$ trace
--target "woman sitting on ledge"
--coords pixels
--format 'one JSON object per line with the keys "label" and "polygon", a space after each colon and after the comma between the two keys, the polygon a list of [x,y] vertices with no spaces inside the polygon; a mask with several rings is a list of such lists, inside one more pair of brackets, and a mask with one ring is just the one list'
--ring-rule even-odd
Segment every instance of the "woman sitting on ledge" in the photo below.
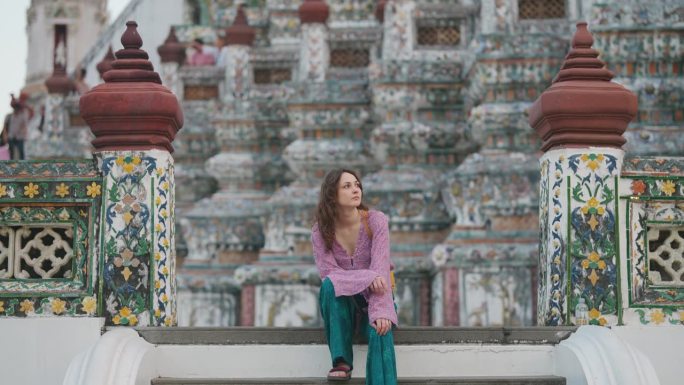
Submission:
{"label": "woman sitting on ledge", "polygon": [[396,369],[392,327],[398,323],[391,287],[388,219],[382,212],[368,209],[362,202],[362,185],[356,173],[350,170],[338,169],[329,172],[322,183],[312,236],[313,251],[316,264],[322,280],[319,300],[333,367],[328,374],[328,380],[350,380],[353,367],[352,341],[357,319],[361,318],[360,327],[368,339],[368,355],[366,365],[366,384],[396,384]]}

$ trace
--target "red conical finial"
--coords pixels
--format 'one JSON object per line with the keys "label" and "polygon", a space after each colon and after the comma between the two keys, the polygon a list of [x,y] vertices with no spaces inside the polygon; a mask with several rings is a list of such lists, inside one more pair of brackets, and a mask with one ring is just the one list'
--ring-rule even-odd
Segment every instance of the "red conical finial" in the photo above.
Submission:
{"label": "red conical finial", "polygon": [[529,122],[543,141],[541,150],[545,152],[553,149],[565,147],[586,147],[597,146],[619,148],[626,142],[622,135],[637,111],[637,99],[634,94],[620,85],[610,81],[613,75],[598,58],[598,51],[592,49],[593,37],[587,29],[587,22],[578,22],[577,31],[572,40],[572,46],[559,73],[553,83],[533,104],[529,110]]}
{"label": "red conical finial", "polygon": [[104,82],[153,82],[161,84],[161,80],[158,74],[154,70],[152,64],[148,59],[148,55],[145,51],[140,49],[143,45],[143,41],[137,31],[137,23],[133,21],[126,22],[127,30],[122,34],[121,42],[125,49],[116,51],[116,59],[112,64],[112,69],[106,72],[103,76]]}
{"label": "red conical finial", "polygon": [[594,42],[593,37],[587,28],[587,22],[581,21],[576,24],[577,30],[574,36],[573,35],[572,46],[574,48],[591,48]]}
{"label": "red conical finial", "polygon": [[96,66],[101,78],[103,77],[103,74],[112,69],[112,63],[115,59],[115,58],[111,45],[110,45],[106,54],[102,59]]}
{"label": "red conical finial", "polygon": [[384,21],[384,15],[386,3],[386,0],[378,0],[376,5],[375,12],[375,16],[377,20],[381,23],[385,22]]}
{"label": "red conical finial", "polygon": [[141,36],[137,33],[137,22],[133,21],[128,21],[126,24],[127,27],[121,38],[121,42],[125,49],[134,49],[138,50],[142,47],[143,43]]}
{"label": "red conical finial", "polygon": [[55,69],[50,77],[45,81],[45,85],[47,88],[49,93],[54,94],[58,94],[67,95],[76,89],[73,80],[67,76],[64,70]]}
{"label": "red conical finial", "polygon": [[587,22],[577,22],[577,30],[572,40],[572,49],[567,55],[561,70],[554,80],[554,82],[559,82],[571,80],[589,80],[610,81],[613,76],[612,72],[604,68],[606,64],[598,59],[599,52],[591,48],[594,42],[593,37],[587,28]]}
{"label": "red conical finial", "polygon": [[185,47],[179,42],[177,37],[175,33],[175,28],[171,27],[168,35],[163,45],[159,46],[157,50],[160,56],[162,64],[163,63],[175,62],[181,64],[185,61]]}
{"label": "red conical finial", "polygon": [[298,10],[298,12],[301,24],[312,23],[325,24],[329,16],[329,8],[325,1],[321,0],[305,0],[301,5]]}
{"label": "red conical finial", "polygon": [[162,86],[159,76],[153,69],[146,52],[140,49],[142,41],[136,30],[137,23],[128,21],[126,30],[121,39],[125,48],[116,52],[116,59],[112,64],[112,69],[103,74],[105,83],[98,85],[82,96],[80,100],[80,113],[91,129],[96,138],[91,142],[97,151],[159,149],[173,152],[172,142],[177,132],[183,126],[183,114],[177,99],[166,87]]}
{"label": "red conical finial", "polygon": [[226,28],[225,45],[243,45],[252,46],[256,33],[254,28],[250,27],[248,24],[247,18],[242,5],[240,5],[237,10],[236,16],[231,27]]}
{"label": "red conical finial", "polygon": [[50,94],[61,94],[66,95],[74,90],[75,86],[73,80],[66,74],[68,63],[68,36],[65,28],[55,28],[55,32],[54,36],[55,42],[53,49],[52,56],[53,74],[44,82]]}

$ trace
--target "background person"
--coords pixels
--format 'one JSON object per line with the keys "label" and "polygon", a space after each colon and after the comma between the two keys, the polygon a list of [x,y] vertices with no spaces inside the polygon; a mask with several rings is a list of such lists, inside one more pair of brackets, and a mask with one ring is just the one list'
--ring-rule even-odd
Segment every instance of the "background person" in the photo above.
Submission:
{"label": "background person", "polygon": [[12,160],[24,160],[25,158],[24,146],[28,133],[28,126],[30,118],[30,114],[29,111],[21,101],[12,97],[11,107],[14,109],[10,117],[8,126],[9,148]]}

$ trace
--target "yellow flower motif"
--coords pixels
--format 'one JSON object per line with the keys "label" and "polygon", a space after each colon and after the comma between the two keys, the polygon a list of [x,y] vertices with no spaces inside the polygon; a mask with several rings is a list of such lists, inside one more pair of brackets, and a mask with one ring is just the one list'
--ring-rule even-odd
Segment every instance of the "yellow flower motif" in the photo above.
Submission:
{"label": "yellow flower motif", "polygon": [[162,197],[157,196],[155,199],[155,203],[158,207],[160,205],[162,201],[161,198]]}
{"label": "yellow flower motif", "polygon": [[157,262],[158,261],[161,259],[161,254],[159,252],[155,252],[154,258]]}
{"label": "yellow flower motif", "polygon": [[66,302],[58,298],[55,298],[51,303],[51,309],[54,314],[62,314],[65,310],[66,306]]}
{"label": "yellow flower motif", "polygon": [[603,317],[600,317],[598,321],[599,321],[599,325],[601,326],[605,326],[607,324],[607,320]]}
{"label": "yellow flower motif", "polygon": [[170,317],[166,317],[164,322],[165,326],[171,326],[172,322],[172,319]]}
{"label": "yellow flower motif", "polygon": [[602,260],[598,262],[598,265],[599,269],[604,270],[607,266],[605,261]]}
{"label": "yellow flower motif", "polygon": [[590,263],[588,259],[583,259],[585,260],[582,260],[581,264],[582,268],[586,269],[588,268]]}
{"label": "yellow flower motif", "polygon": [[594,214],[598,213],[599,215],[603,215],[605,212],[605,208],[601,206],[600,205],[600,201],[594,197],[593,197],[588,200],[586,205],[581,208],[581,210],[583,214],[587,214],[589,213]]}
{"label": "yellow flower motif", "polygon": [[93,198],[97,196],[101,195],[101,186],[97,184],[94,182],[92,182],[91,185],[86,186],[87,191],[86,194],[87,195]]}
{"label": "yellow flower motif", "polygon": [[160,289],[161,287],[161,281],[157,281],[159,280],[155,281],[155,289]]}
{"label": "yellow flower motif", "polygon": [[167,266],[164,266],[161,270],[162,274],[167,275],[168,275],[169,271]]}
{"label": "yellow flower motif", "polygon": [[168,190],[169,186],[169,183],[167,182],[163,182],[161,186],[163,190]]}
{"label": "yellow flower motif", "polygon": [[4,306],[4,301],[0,301],[0,313],[3,313],[5,311]]}
{"label": "yellow flower motif", "polygon": [[129,322],[130,327],[131,326],[135,326],[138,322],[138,320],[136,316],[134,315],[129,316],[131,317],[127,317]]}
{"label": "yellow flower motif", "polygon": [[601,312],[597,309],[596,308],[592,308],[589,312],[588,314],[591,319],[597,319],[601,316]]}
{"label": "yellow flower motif", "polygon": [[137,156],[134,156],[132,159],[132,163],[135,165],[139,165],[141,162],[141,158]]}
{"label": "yellow flower motif", "polygon": [[124,158],[121,156],[117,157],[117,158],[115,162],[117,165],[122,166],[124,163]]}
{"label": "yellow flower motif", "polygon": [[600,258],[599,254],[595,252],[591,252],[588,257],[589,261],[597,263],[595,262],[597,262],[601,259]]}
{"label": "yellow flower motif", "polygon": [[112,319],[112,321],[115,325],[119,325],[121,321],[121,317],[119,315],[115,315]]}
{"label": "yellow flower motif", "polygon": [[156,173],[159,178],[164,172],[164,170],[160,167],[159,166],[156,170]]}
{"label": "yellow flower motif", "polygon": [[162,232],[163,228],[161,224],[157,223],[155,226],[155,231],[160,232]]}
{"label": "yellow flower motif", "polygon": [[126,225],[128,225],[134,216],[129,213],[130,212],[126,212],[123,214],[123,218]]}
{"label": "yellow flower motif", "polygon": [[28,183],[30,184],[26,186],[24,186],[24,195],[30,197],[28,198],[33,198],[34,196],[39,194],[39,186],[32,183]]}
{"label": "yellow flower motif", "polygon": [[91,315],[95,313],[97,304],[96,299],[93,297],[84,297],[81,303],[82,305],[82,309],[86,314]]}
{"label": "yellow flower motif", "polygon": [[161,311],[160,309],[156,309],[155,312],[155,317],[157,317],[157,318],[161,316]]}
{"label": "yellow flower motif", "polygon": [[680,322],[684,322],[684,309],[683,311],[679,311],[679,316]]}
{"label": "yellow flower motif", "polygon": [[167,218],[168,215],[166,209],[162,209],[160,212],[160,216],[164,218]]}
{"label": "yellow flower motif", "polygon": [[122,166],[122,167],[125,173],[130,173],[135,169],[135,165],[131,163],[127,163]]}
{"label": "yellow flower motif", "polygon": [[657,325],[663,323],[665,320],[665,314],[659,309],[654,309],[650,316],[651,320],[651,321]]}
{"label": "yellow flower motif", "polygon": [[119,312],[119,314],[123,317],[127,317],[131,315],[132,313],[132,311],[127,307],[123,307]]}
{"label": "yellow flower motif", "polygon": [[169,243],[168,239],[164,238],[163,240],[162,238],[161,244],[165,247],[169,247],[170,243]]}
{"label": "yellow flower motif", "polygon": [[7,195],[7,187],[4,185],[0,184],[0,198],[6,195]]}
{"label": "yellow flower motif", "polygon": [[168,297],[165,293],[160,296],[160,300],[164,303],[166,303],[168,301]]}
{"label": "yellow flower motif", "polygon": [[28,299],[26,299],[20,303],[20,312],[22,312],[26,314],[30,313],[34,311],[34,306],[32,301]]}
{"label": "yellow flower motif", "polygon": [[588,166],[592,171],[596,171],[600,166],[604,159],[604,156],[601,154],[595,155],[597,154],[584,154],[581,156],[581,160],[587,164],[587,168]]}
{"label": "yellow flower motif", "polygon": [[676,186],[672,181],[668,180],[664,182],[663,182],[660,188],[663,193],[668,196],[672,196],[674,194],[676,190]]}
{"label": "yellow flower motif", "polygon": [[56,185],[56,189],[55,194],[63,198],[67,195],[69,195],[69,187],[63,183],[62,183],[57,186]]}

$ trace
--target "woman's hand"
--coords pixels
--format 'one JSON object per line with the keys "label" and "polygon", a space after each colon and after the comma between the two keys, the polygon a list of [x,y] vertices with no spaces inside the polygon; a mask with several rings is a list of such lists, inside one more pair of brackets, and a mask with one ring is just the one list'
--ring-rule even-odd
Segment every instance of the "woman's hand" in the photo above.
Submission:
{"label": "woman's hand", "polygon": [[389,319],[380,318],[373,322],[371,325],[376,331],[379,336],[383,336],[391,329],[392,323]]}
{"label": "woman's hand", "polygon": [[384,278],[380,276],[377,276],[370,285],[369,287],[372,293],[379,294],[384,294],[388,287],[386,282]]}

